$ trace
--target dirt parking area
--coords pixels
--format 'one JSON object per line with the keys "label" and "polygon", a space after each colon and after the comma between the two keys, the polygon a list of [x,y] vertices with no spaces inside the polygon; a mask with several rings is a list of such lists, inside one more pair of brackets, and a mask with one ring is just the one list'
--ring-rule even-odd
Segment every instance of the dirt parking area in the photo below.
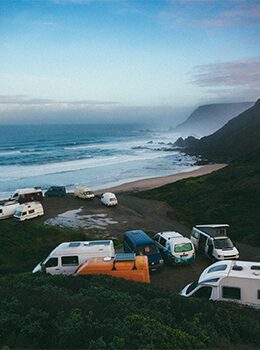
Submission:
{"label": "dirt parking area", "polygon": [[[177,231],[184,235],[189,237],[190,233],[190,229],[174,220],[174,210],[165,203],[157,201],[143,199],[124,193],[117,195],[119,203],[118,206],[109,208],[103,205],[98,197],[93,200],[84,200],[76,198],[71,194],[66,195],[66,197],[56,198],[45,198],[43,203],[45,214],[41,220],[49,224],[58,225],[66,227],[79,227],[89,235],[111,238],[115,237],[122,241],[124,232],[128,230],[141,229],[150,234],[163,231]],[[152,284],[172,290],[179,291],[187,284],[197,279],[203,270],[212,263],[204,255],[197,255],[195,262],[187,266],[165,266],[159,271],[151,273]],[[241,260],[260,261],[260,249],[243,244],[236,244],[240,252]]]}

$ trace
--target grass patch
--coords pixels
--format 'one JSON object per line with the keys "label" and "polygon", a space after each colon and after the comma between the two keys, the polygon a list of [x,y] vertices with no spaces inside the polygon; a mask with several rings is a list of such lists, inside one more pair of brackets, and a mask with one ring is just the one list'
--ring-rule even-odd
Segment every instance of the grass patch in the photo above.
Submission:
{"label": "grass patch", "polygon": [[256,310],[241,306],[227,303],[203,301],[183,298],[174,293],[149,286],[113,278],[108,276],[77,276],[20,275],[1,279],[0,298],[0,343],[11,348],[92,349],[209,349],[223,348],[228,349],[259,347],[260,343],[260,313]]}
{"label": "grass patch", "polygon": [[234,163],[220,170],[209,175],[183,180],[158,188],[136,194],[138,196],[148,199],[154,199],[166,202],[174,208],[177,219],[182,222],[191,227],[196,224],[217,223],[230,223],[230,235],[234,240],[238,240],[247,243],[260,246],[260,157],[257,155],[245,160]]}

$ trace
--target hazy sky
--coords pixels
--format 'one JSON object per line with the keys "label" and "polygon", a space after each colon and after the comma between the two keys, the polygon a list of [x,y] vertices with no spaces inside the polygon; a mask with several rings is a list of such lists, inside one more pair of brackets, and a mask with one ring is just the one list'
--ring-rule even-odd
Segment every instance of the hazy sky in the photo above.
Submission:
{"label": "hazy sky", "polygon": [[83,0],[0,0],[0,121],[4,122],[34,118],[70,118],[71,114],[79,118],[103,118],[124,115],[132,116],[152,113],[155,116],[175,114],[177,119],[188,109],[203,103],[223,101],[227,102],[253,100],[259,97],[260,77],[260,0],[226,0],[166,0],[162,1],[150,0],[113,0],[109,1]]}

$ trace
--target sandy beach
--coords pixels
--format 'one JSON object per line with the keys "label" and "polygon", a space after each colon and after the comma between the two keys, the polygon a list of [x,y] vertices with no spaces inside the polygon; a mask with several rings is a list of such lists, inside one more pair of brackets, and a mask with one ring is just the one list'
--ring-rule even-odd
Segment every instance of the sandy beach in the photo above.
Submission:
{"label": "sandy beach", "polygon": [[192,177],[200,176],[212,173],[213,172],[225,167],[227,164],[209,164],[199,167],[201,168],[191,171],[187,172],[179,173],[173,175],[158,177],[139,180],[126,183],[116,186],[109,188],[101,189],[95,192],[98,194],[108,191],[119,193],[126,192],[136,192],[150,189],[158,187],[184,179]]}

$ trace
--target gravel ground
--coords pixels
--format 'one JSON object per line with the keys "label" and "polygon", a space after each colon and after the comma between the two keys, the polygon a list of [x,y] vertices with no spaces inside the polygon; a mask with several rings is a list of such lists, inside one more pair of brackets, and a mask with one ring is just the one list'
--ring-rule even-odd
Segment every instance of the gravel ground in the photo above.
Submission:
{"label": "gravel ground", "polygon": [[[118,206],[109,208],[104,206],[97,197],[93,200],[83,200],[76,198],[69,193],[66,197],[58,198],[45,198],[43,203],[45,214],[42,220],[49,223],[72,227],[81,227],[88,235],[92,234],[96,236],[100,234],[101,237],[116,237],[121,241],[125,230],[141,229],[151,234],[162,231],[177,231],[189,237],[190,229],[174,220],[174,210],[166,204],[162,202],[137,198],[126,193],[122,193],[117,196],[119,201]],[[204,255],[197,255],[194,263],[187,266],[178,266],[174,267],[165,265],[161,270],[151,274],[151,280],[154,285],[176,291],[178,291],[187,284],[197,279],[203,270],[212,263]],[[260,261],[260,248],[254,247],[244,244],[236,244],[240,252],[241,260],[245,260]]]}

